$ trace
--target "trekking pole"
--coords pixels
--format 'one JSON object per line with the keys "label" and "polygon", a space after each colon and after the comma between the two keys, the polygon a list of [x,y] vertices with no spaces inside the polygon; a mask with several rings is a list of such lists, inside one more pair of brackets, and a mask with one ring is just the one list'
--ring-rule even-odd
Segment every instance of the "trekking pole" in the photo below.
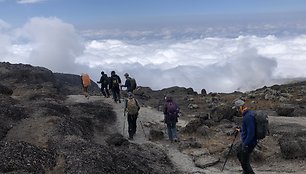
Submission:
{"label": "trekking pole", "polygon": [[140,124],[142,128],[143,132],[145,136],[146,139],[147,137],[143,127],[142,121],[140,119]]}
{"label": "trekking pole", "polygon": [[229,156],[233,147],[233,145],[238,134],[238,131],[235,131],[235,136],[233,141],[230,147],[230,149],[225,159],[223,166],[221,170],[222,173],[225,166]]}
{"label": "trekking pole", "polygon": [[125,122],[126,118],[125,115],[126,117],[125,110],[123,114],[124,118],[123,127],[122,135],[124,136],[125,126]]}

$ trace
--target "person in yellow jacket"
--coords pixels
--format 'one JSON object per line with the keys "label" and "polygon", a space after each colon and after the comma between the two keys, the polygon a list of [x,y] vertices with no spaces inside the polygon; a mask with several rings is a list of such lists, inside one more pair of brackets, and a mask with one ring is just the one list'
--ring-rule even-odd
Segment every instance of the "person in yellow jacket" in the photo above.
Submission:
{"label": "person in yellow jacket", "polygon": [[81,76],[81,83],[83,88],[84,96],[87,98],[89,98],[88,88],[90,85],[90,81],[91,83],[89,75],[85,73],[82,73]]}

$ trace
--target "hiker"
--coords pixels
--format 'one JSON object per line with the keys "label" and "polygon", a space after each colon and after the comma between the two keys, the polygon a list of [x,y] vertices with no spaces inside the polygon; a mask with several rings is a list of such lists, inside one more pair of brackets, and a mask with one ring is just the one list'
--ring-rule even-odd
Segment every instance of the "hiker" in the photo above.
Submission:
{"label": "hiker", "polygon": [[172,143],[173,141],[177,142],[178,140],[177,136],[176,123],[178,122],[178,118],[179,108],[175,102],[173,101],[172,97],[168,96],[166,96],[165,99],[166,99],[166,103],[164,105],[164,122],[165,122],[167,126],[167,130],[169,138],[169,139]]}
{"label": "hiker", "polygon": [[126,79],[125,84],[120,87],[125,87],[127,88],[127,92],[132,92],[136,89],[137,83],[136,85],[136,81],[135,79],[130,77],[128,73],[125,73],[124,75]]}
{"label": "hiker", "polygon": [[109,78],[110,82],[109,80],[109,86],[112,92],[113,98],[116,103],[117,103],[118,100],[120,104],[121,103],[120,98],[121,98],[120,93],[121,80],[119,76],[114,72],[116,71],[112,71],[111,73],[111,77]]}
{"label": "hiker", "polygon": [[97,81],[97,83],[101,83],[101,91],[104,97],[105,96],[107,99],[110,95],[108,88],[109,83],[109,79],[107,75],[108,74],[105,74],[102,70],[101,75],[100,81]]}
{"label": "hiker", "polygon": [[84,73],[82,73],[81,76],[81,82],[83,89],[84,96],[89,99],[88,87],[90,86],[90,78],[88,74]]}
{"label": "hiker", "polygon": [[127,113],[128,129],[129,136],[129,140],[133,140],[133,137],[136,132],[137,125],[136,124],[137,119],[138,115],[138,110],[139,112],[140,108],[138,101],[136,100],[131,92],[128,92],[128,97],[125,101],[124,113]]}
{"label": "hiker", "polygon": [[254,149],[257,144],[257,141],[255,133],[256,132],[255,128],[256,124],[255,121],[254,112],[246,107],[244,101],[240,99],[239,99],[234,102],[234,104],[233,108],[236,108],[243,118],[241,128],[237,128],[237,131],[241,132],[240,133],[241,141],[242,141],[240,145],[239,146],[237,156],[241,164],[242,169],[244,174],[255,174],[250,164],[250,155]]}

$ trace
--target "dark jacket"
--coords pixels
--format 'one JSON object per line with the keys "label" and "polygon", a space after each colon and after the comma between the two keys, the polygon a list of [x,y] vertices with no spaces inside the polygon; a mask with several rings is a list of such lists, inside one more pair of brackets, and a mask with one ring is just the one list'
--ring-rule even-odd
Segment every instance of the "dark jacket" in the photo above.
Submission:
{"label": "dark jacket", "polygon": [[250,146],[255,147],[257,143],[256,136],[255,137],[256,129],[255,131],[256,126],[254,114],[254,112],[250,110],[245,110],[243,114],[243,118],[241,130],[240,132],[241,136],[242,144],[245,146]]}
{"label": "dark jacket", "polygon": [[101,83],[103,85],[108,85],[109,83],[109,76],[108,78],[107,74],[103,74],[100,79],[101,80],[96,83]]}
{"label": "dark jacket", "polygon": [[127,78],[124,85],[122,85],[122,87],[126,87],[128,92],[131,92],[132,90],[131,81],[131,77],[127,77]]}

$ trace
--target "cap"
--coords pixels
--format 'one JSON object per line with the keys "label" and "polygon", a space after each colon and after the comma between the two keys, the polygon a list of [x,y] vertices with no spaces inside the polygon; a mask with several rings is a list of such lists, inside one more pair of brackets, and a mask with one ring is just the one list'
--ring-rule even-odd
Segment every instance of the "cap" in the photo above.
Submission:
{"label": "cap", "polygon": [[127,73],[125,73],[124,76],[127,77],[130,75]]}
{"label": "cap", "polygon": [[128,97],[132,97],[133,95],[133,93],[131,92],[129,92],[127,93]]}
{"label": "cap", "polygon": [[234,109],[244,105],[246,103],[242,100],[240,99],[237,99],[236,101],[235,99],[234,106],[231,108]]}

